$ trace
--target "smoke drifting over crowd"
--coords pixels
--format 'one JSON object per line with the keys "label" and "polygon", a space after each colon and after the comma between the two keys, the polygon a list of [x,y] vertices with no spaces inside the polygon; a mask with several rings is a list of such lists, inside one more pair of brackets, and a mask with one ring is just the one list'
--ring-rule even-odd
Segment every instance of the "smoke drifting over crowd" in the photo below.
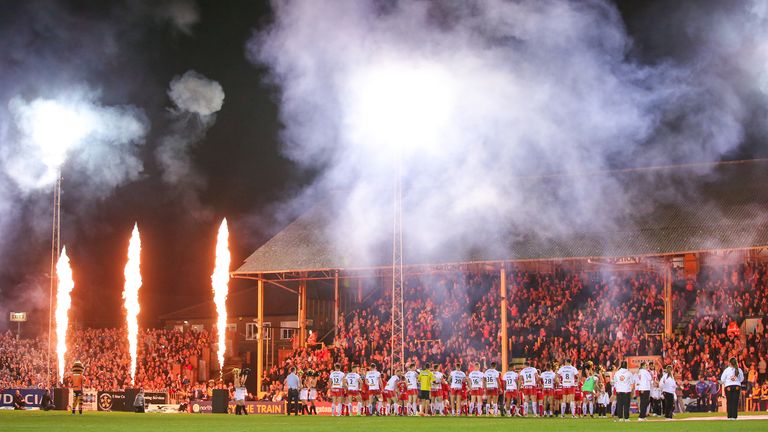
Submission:
{"label": "smoke drifting over crowd", "polygon": [[[319,196],[332,195],[340,216],[327,234],[347,247],[351,238],[358,243],[356,253],[368,254],[391,235],[392,195],[398,157],[403,162],[406,240],[419,255],[458,245],[468,251],[478,246],[503,253],[505,236],[534,232],[543,237],[610,228],[630,212],[643,212],[660,203],[648,202],[648,191],[678,188],[650,175],[643,184],[624,185],[613,176],[547,176],[636,167],[717,161],[743,144],[748,112],[766,112],[765,71],[768,56],[765,47],[766,11],[763,2],[681,2],[670,16],[666,10],[649,11],[650,18],[666,16],[668,27],[692,33],[683,48],[703,41],[690,55],[670,52],[653,57],[647,53],[657,48],[651,36],[636,46],[615,6],[605,1],[495,1],[461,2],[385,2],[361,1],[275,2],[275,21],[269,29],[255,34],[248,46],[252,61],[268,65],[279,91],[285,153],[300,165],[320,172],[316,182],[294,204],[304,209]],[[764,127],[749,129],[764,139]],[[679,199],[681,191],[674,191],[669,199]],[[656,23],[648,31],[658,32]]]}

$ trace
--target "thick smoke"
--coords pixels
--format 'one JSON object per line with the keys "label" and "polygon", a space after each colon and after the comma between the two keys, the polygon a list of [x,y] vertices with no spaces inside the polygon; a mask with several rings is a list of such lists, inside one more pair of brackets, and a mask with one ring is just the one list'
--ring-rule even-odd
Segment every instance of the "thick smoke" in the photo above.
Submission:
{"label": "thick smoke", "polygon": [[[274,24],[251,39],[247,51],[254,62],[268,65],[279,91],[285,153],[304,167],[320,171],[316,182],[298,200],[297,209],[307,209],[307,203],[331,194],[335,209],[329,237],[344,247],[357,246],[354,255],[365,255],[391,235],[392,199],[397,160],[401,161],[404,181],[406,238],[415,261],[424,261],[434,252],[451,248],[458,259],[481,247],[505,255],[509,237],[533,234],[544,238],[588,231],[603,231],[622,224],[630,212],[646,213],[659,203],[648,201],[649,191],[662,189],[652,173],[641,184],[625,185],[613,175],[567,175],[633,167],[716,161],[743,143],[745,117],[756,101],[737,89],[745,79],[757,86],[766,67],[764,44],[750,48],[750,61],[740,55],[746,41],[759,41],[751,31],[766,32],[765,11],[759,3],[729,2],[727,9],[710,7],[696,14],[711,14],[690,25],[684,12],[677,17],[709,44],[687,57],[661,56],[643,62],[615,6],[600,0],[581,2],[559,1],[381,2],[351,1],[275,2]],[[665,199],[678,200],[681,192],[672,191]],[[765,108],[764,94],[756,104]],[[729,60],[739,56],[736,69]]]}
{"label": "thick smoke", "polygon": [[211,80],[196,72],[190,70],[183,75],[174,77],[168,89],[168,95],[175,105],[171,111],[172,121],[171,128],[172,132],[164,137],[156,151],[156,158],[162,170],[163,179],[166,183],[175,187],[185,205],[199,217],[208,217],[211,213],[203,208],[197,195],[198,190],[204,185],[204,179],[195,169],[191,152],[195,144],[199,142],[216,120],[216,114],[222,107],[225,95],[221,86],[218,82]]}

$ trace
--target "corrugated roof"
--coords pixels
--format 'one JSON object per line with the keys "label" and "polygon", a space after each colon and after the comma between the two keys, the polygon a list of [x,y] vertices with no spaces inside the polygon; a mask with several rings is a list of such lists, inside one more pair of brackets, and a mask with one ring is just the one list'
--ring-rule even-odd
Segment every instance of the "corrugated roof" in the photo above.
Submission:
{"label": "corrugated roof", "polygon": [[[502,251],[477,248],[468,252],[458,248],[446,247],[431,256],[405,250],[406,265],[433,265],[469,262],[488,262],[555,259],[665,255],[686,252],[728,249],[742,249],[768,246],[768,159],[705,165],[695,165],[638,169],[607,173],[579,174],[598,178],[609,175],[614,180],[626,185],[647,181],[662,182],[656,190],[668,199],[657,201],[666,203],[644,213],[631,211],[620,216],[614,226],[563,235],[542,237],[529,233],[500,233],[508,247]],[[324,235],[334,210],[319,204],[286,227],[247,258],[232,276],[305,271],[365,269],[391,267],[391,244],[382,244],[378,256],[364,260],[346,254]],[[569,179],[567,175],[526,179],[532,182],[561,181]],[[680,195],[669,201],[669,195],[680,185]],[[651,195],[648,202],[657,202]],[[381,228],[392,230],[391,225]]]}

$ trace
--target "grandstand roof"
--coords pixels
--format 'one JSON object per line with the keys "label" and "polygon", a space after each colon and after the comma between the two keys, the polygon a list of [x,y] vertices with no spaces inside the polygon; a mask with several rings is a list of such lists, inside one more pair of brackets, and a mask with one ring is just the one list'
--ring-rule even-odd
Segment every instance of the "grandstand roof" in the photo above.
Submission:
{"label": "grandstand roof", "polygon": [[[635,169],[576,175],[590,177],[596,181],[607,176],[623,185],[653,182],[656,196],[648,196],[648,202],[659,203],[645,213],[630,208],[618,218],[619,223],[609,227],[545,238],[532,233],[507,233],[502,241],[509,245],[504,251],[476,249],[458,253],[462,248],[443,248],[436,257],[405,251],[406,266],[490,262],[498,262],[609,257],[656,256],[705,251],[768,247],[768,159]],[[334,210],[320,203],[290,224],[250,255],[234,273],[233,277],[246,277],[260,274],[338,270],[359,270],[391,267],[391,244],[381,244],[381,255],[364,261],[341,250],[325,236],[325,229],[334,216]],[[530,181],[542,182],[567,180],[571,175],[543,176]],[[381,228],[392,230],[391,225]]]}

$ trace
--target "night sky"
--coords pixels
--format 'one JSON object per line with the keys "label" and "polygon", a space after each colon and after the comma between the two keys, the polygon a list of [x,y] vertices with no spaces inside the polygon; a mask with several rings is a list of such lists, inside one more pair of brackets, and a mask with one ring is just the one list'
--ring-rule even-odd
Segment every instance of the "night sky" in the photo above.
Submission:
{"label": "night sky", "polygon": [[[118,326],[123,322],[121,296],[126,249],[132,225],[138,221],[143,243],[143,275],[141,325],[156,325],[158,315],[209,300],[215,230],[223,216],[230,220],[233,261],[235,266],[288,222],[276,216],[275,209],[309,185],[316,173],[287,159],[281,151],[279,92],[264,66],[255,65],[246,55],[246,42],[273,20],[269,2],[232,0],[151,2],[3,0],[0,7],[0,106],[19,94],[27,99],[55,94],[56,88],[85,84],[100,91],[99,102],[104,105],[131,105],[141,110],[150,126],[139,154],[144,163],[140,176],[96,195],[89,186],[90,179],[68,162],[63,167],[62,239],[72,259],[76,282],[71,321],[83,326]],[[47,307],[48,273],[50,262],[50,215],[51,187],[21,194],[5,174],[0,174],[0,186],[11,210],[3,214],[0,247],[0,330],[7,326],[7,311]],[[165,184],[152,152],[174,126],[167,89],[172,79],[191,69],[220,84],[226,94],[223,107],[203,136],[188,147],[198,184]],[[667,7],[678,11],[698,2],[622,1],[616,4],[634,45],[628,55],[649,64],[665,61],[683,61],[694,43],[682,23],[659,23],[657,18]],[[725,160],[764,155],[764,149],[748,131],[741,146],[722,156]],[[178,24],[164,8],[168,4],[196,14],[189,25]],[[199,202],[192,210],[183,198],[190,190]],[[8,110],[0,110],[0,128],[8,128]],[[249,282],[232,282],[231,290],[243,289]],[[10,141],[0,141],[0,151],[14,148]],[[663,33],[651,31],[659,24],[667,27]]]}

